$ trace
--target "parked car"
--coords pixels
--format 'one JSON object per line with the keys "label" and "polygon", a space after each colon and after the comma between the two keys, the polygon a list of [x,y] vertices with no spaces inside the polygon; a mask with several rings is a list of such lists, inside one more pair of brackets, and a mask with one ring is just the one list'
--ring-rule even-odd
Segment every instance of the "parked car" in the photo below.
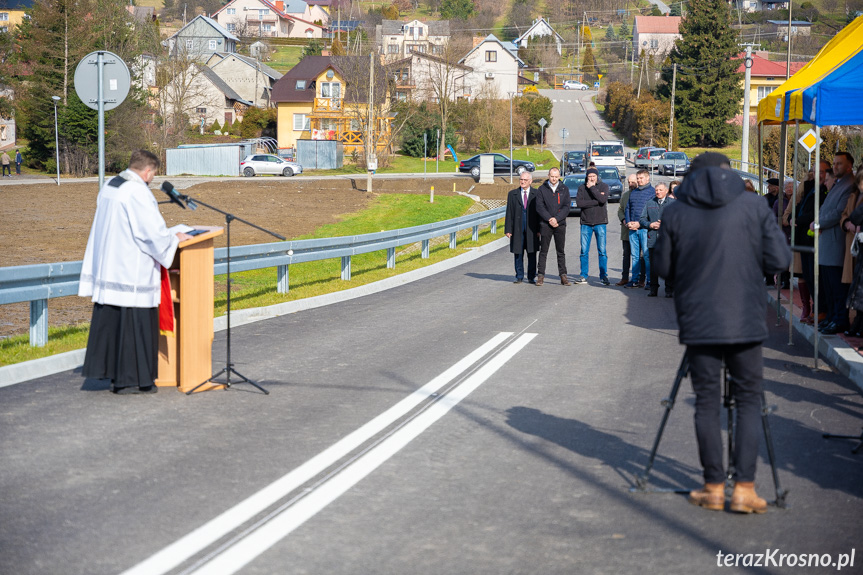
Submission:
{"label": "parked car", "polygon": [[577,174],[571,174],[562,179],[563,182],[567,187],[570,190],[571,200],[569,216],[580,216],[582,210],[577,206],[576,199],[577,189],[585,182],[586,177],[585,173],[579,173]]}
{"label": "parked car", "polygon": [[[479,154],[465,160],[459,162],[458,171],[464,173],[470,173],[473,178],[478,180],[480,176],[480,157],[484,154]],[[501,153],[488,154],[494,157],[494,174],[510,174],[510,158]],[[520,160],[512,160],[512,167],[513,172],[520,175],[524,171],[534,172],[535,166],[532,162]]]}
{"label": "parked car", "polygon": [[636,168],[640,168],[655,169],[662,154],[666,152],[667,149],[655,147],[641,147],[636,153],[634,164]]}
{"label": "parked car", "polygon": [[620,172],[617,167],[601,166],[597,168],[599,175],[599,179],[608,185],[609,191],[608,198],[608,202],[618,201],[619,203],[624,187],[623,189],[624,184]]}
{"label": "parked car", "polygon": [[563,156],[562,155],[560,168],[562,176],[572,173],[584,171],[585,167],[585,150],[575,150],[566,152]]}
{"label": "parked car", "polygon": [[583,83],[577,81],[571,80],[566,80],[563,84],[563,88],[567,90],[588,90],[589,86]]}
{"label": "parked car", "polygon": [[280,175],[288,177],[297,174],[302,173],[303,169],[301,165],[295,162],[287,161],[277,156],[270,154],[254,154],[246,157],[240,163],[240,170],[244,176],[249,177],[266,174]]}
{"label": "parked car", "polygon": [[662,155],[659,167],[659,172],[662,174],[669,175],[686,174],[689,169],[690,161],[687,155],[683,152],[666,152]]}

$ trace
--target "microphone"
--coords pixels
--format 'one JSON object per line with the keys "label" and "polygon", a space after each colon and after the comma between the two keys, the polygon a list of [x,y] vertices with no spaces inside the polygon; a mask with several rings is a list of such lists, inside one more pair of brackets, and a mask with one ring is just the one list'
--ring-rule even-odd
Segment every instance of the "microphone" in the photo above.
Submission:
{"label": "microphone", "polygon": [[171,203],[174,203],[180,206],[181,208],[186,209],[186,207],[181,200],[182,200],[182,196],[176,191],[173,185],[170,182],[164,181],[159,189],[169,196]]}

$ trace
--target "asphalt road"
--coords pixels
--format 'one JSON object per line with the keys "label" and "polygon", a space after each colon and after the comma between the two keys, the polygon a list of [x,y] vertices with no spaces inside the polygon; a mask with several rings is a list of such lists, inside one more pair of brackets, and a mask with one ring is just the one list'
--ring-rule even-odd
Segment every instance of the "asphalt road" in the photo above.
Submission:
{"label": "asphalt road", "polygon": [[[863,401],[851,383],[830,371],[810,371],[810,347],[802,341],[787,346],[787,326],[775,327],[765,350],[767,400],[779,409],[770,417],[782,486],[790,490],[789,507],[751,517],[692,508],[681,495],[629,492],[643,470],[681,357],[671,299],[646,297],[646,292],[598,285],[594,252],[589,285],[513,285],[512,257],[505,249],[423,280],[371,296],[234,328],[231,351],[237,370],[271,391],[264,396],[247,384],[189,397],[166,389],[153,396],[113,397],[103,384],[69,372],[0,389],[0,574],[138,573],[355,574],[645,573],[682,574],[721,572],[788,573],[834,571],[775,567],[717,569],[717,553],[831,554],[831,562],[855,551],[855,565],[841,572],[860,572],[863,458],[850,454],[851,442],[822,440],[821,432],[859,433]],[[660,447],[651,486],[688,489],[699,485],[700,474],[692,425],[692,394],[684,381]],[[619,278],[621,252],[617,226],[608,227],[611,279]],[[569,219],[569,274],[578,273],[578,219]],[[775,493],[763,448],[756,488],[769,499]],[[214,371],[224,362],[224,332],[214,344]]]}

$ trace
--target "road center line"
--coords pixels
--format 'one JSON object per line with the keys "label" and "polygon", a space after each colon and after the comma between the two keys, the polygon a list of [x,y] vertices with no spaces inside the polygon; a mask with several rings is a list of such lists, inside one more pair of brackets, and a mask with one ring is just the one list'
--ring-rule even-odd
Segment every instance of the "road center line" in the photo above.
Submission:
{"label": "road center line", "polygon": [[316,476],[393,423],[448,384],[513,335],[511,332],[501,332],[425,385],[362,426],[274,482],[158,552],[147,559],[125,571],[120,575],[161,575],[176,567],[268,508]]}
{"label": "road center line", "polygon": [[193,575],[232,575],[291,533],[371,473],[448,412],[483,383],[532,340],[538,334],[528,333],[522,335],[494,356],[474,373],[404,426],[311,493],[196,571]]}

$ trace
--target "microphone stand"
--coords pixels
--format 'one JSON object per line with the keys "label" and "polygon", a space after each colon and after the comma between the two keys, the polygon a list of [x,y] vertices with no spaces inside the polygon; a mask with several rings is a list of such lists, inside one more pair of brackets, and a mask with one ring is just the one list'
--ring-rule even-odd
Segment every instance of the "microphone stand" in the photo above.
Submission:
{"label": "microphone stand", "polygon": [[[244,376],[234,369],[231,359],[231,279],[230,275],[231,223],[236,220],[285,241],[285,237],[240,218],[232,214],[184,194],[177,194],[180,199],[185,202],[190,209],[194,210],[199,204],[225,216],[227,240],[227,261],[226,280],[227,292],[226,301],[227,313],[226,348],[226,363],[224,367],[194,388],[185,393],[189,395],[208,383],[224,385],[226,390],[232,387],[232,374],[241,379],[237,383],[248,383],[268,396],[269,392],[254,381]],[[222,374],[226,375],[224,381],[216,381]]]}

